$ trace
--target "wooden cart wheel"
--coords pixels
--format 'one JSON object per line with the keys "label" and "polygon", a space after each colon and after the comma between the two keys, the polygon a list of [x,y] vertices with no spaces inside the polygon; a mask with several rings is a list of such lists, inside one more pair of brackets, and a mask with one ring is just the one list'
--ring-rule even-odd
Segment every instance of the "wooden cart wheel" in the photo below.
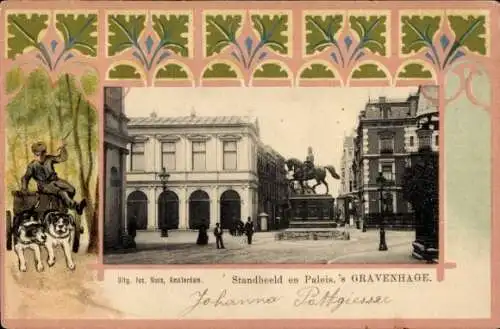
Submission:
{"label": "wooden cart wheel", "polygon": [[13,235],[12,228],[12,215],[11,211],[7,210],[6,213],[6,246],[7,250],[12,250],[12,233]]}
{"label": "wooden cart wheel", "polygon": [[74,253],[77,253],[79,249],[80,244],[81,226],[80,219],[79,219],[76,221],[74,239],[72,248]]}

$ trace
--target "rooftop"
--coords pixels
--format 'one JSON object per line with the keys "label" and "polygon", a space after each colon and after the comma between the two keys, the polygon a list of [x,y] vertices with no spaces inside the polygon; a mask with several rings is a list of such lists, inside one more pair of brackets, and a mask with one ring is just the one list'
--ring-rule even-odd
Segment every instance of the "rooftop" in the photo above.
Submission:
{"label": "rooftop", "polygon": [[257,122],[255,118],[248,116],[195,116],[197,115],[174,117],[161,117],[153,115],[148,117],[130,117],[129,126],[152,126],[156,125],[163,126],[221,126],[244,125],[256,125]]}
{"label": "rooftop", "polygon": [[384,96],[381,96],[375,99],[369,99],[369,100],[366,105],[375,105],[387,103],[388,104],[401,104],[406,103],[412,98],[414,98],[418,96],[418,92],[414,93],[410,93],[407,98],[388,98]]}

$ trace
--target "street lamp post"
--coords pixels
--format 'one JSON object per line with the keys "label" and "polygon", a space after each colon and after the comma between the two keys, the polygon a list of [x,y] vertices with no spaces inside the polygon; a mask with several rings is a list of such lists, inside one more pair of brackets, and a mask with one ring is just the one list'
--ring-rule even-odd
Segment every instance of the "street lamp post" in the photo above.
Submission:
{"label": "street lamp post", "polygon": [[383,172],[379,172],[379,175],[376,180],[379,187],[379,191],[380,195],[379,194],[380,213],[379,234],[379,251],[386,251],[388,250],[386,242],[384,222],[383,205],[384,198],[383,195],[383,189],[386,182],[386,180],[382,173]]}
{"label": "street lamp post", "polygon": [[163,167],[161,172],[158,175],[160,179],[163,189],[163,191],[166,191],[167,187],[167,182],[170,176],[170,174],[166,172],[166,171],[165,167]]}
{"label": "street lamp post", "polygon": [[[163,167],[161,172],[156,174],[159,176],[163,188],[163,192],[167,190],[167,182],[170,176],[170,174],[166,172],[166,171],[165,167]],[[161,227],[161,237],[168,237],[168,228],[166,227]]]}

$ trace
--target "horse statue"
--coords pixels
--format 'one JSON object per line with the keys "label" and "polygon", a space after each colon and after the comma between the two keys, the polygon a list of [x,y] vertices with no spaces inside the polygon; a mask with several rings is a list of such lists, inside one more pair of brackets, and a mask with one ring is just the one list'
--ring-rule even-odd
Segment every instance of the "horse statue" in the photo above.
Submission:
{"label": "horse statue", "polygon": [[[326,191],[325,195],[329,193],[329,186],[325,180],[327,170],[334,179],[340,179],[340,177],[335,170],[334,166],[315,166],[309,170],[306,165],[306,164],[298,159],[294,158],[291,158],[285,161],[288,172],[293,171],[293,177],[290,181],[290,183],[297,182],[299,183],[303,194],[307,192],[308,190],[315,194],[316,194],[316,187],[322,184],[326,186]],[[315,179],[317,183],[311,187],[307,184],[307,181]]]}

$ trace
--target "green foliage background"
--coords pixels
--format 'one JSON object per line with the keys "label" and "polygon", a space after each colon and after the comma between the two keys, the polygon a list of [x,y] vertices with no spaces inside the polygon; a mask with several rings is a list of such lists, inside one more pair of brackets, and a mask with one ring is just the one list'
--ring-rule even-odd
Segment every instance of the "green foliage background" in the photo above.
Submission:
{"label": "green foliage background", "polygon": [[[95,107],[86,99],[97,91],[98,79],[96,75],[92,73],[85,74],[78,79],[71,75],[65,74],[60,76],[56,81],[52,81],[44,69],[38,69],[26,75],[18,68],[7,73],[5,84],[6,92],[12,96],[6,110],[6,167],[7,209],[12,210],[12,199],[11,192],[20,189],[21,179],[24,174],[27,164],[32,160],[31,144],[38,141],[44,141],[47,145],[49,154],[56,154],[64,137],[69,158],[65,163],[56,164],[55,168],[61,178],[68,180],[75,187],[77,192],[75,199],[79,200],[85,197],[89,201],[90,207],[85,214],[87,226],[92,225],[89,217],[93,217],[98,211],[97,203],[98,199],[97,184],[98,165],[97,161],[98,143],[98,116]],[[36,182],[30,182],[30,190],[36,190]]]}

